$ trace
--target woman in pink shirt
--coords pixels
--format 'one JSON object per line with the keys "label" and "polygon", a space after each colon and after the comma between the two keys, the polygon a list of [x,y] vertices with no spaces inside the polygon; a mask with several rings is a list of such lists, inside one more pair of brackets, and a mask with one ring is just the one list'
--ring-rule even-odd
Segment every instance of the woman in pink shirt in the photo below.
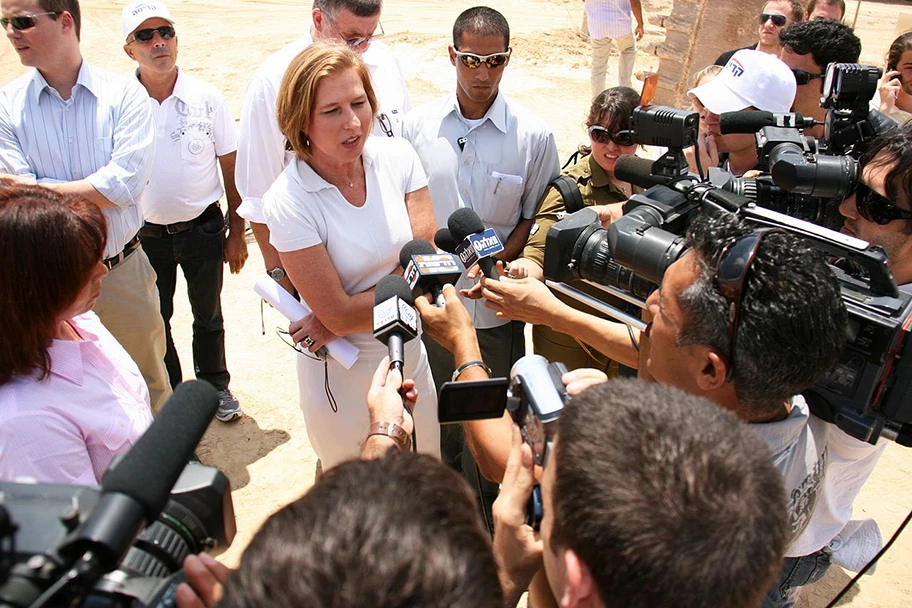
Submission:
{"label": "woman in pink shirt", "polygon": [[100,209],[84,200],[59,194],[39,186],[12,185],[0,184],[0,320],[3,335],[0,341],[0,480],[9,481],[27,477],[38,481],[87,485],[96,485],[114,456],[126,452],[152,422],[148,390],[134,362],[92,312],[107,271],[102,259],[106,232],[105,219]]}

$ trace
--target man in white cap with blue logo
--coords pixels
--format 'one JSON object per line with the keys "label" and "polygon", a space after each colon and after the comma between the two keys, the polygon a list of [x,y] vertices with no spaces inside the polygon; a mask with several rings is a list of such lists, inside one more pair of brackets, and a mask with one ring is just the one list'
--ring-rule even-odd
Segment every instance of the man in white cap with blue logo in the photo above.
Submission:
{"label": "man in white cap with blue logo", "polygon": [[[236,212],[241,200],[233,183],[237,138],[236,126],[225,99],[217,87],[183,72],[177,65],[178,41],[174,21],[166,5],[156,0],[136,0],[122,10],[122,25],[125,53],[139,65],[134,74],[151,99],[154,119],[156,151],[150,180],[140,199],[145,221],[140,233],[142,245],[155,271],[166,338],[165,364],[173,387],[182,381],[181,367],[172,337],[170,324],[178,265],[185,275],[193,318],[193,360],[196,377],[213,385],[219,393],[220,403],[216,417],[224,423],[241,417],[239,403],[228,388],[230,377],[226,363],[224,326],[220,300],[224,262],[237,274],[246,260],[245,222]],[[228,235],[224,216],[218,201],[227,191]],[[226,187],[219,180],[219,167]]]}
{"label": "man in white cap with blue logo", "polygon": [[[701,146],[707,153],[712,166],[720,166],[735,176],[742,176],[745,172],[755,169],[759,161],[756,150],[755,136],[751,134],[734,134],[722,135],[719,129],[719,115],[726,112],[758,110],[781,113],[790,111],[796,94],[796,80],[790,68],[777,57],[755,50],[740,50],[734,54],[717,77],[709,82],[688,91],[688,96],[699,102],[706,110],[704,122],[708,136]],[[727,154],[724,158],[720,153]]]}

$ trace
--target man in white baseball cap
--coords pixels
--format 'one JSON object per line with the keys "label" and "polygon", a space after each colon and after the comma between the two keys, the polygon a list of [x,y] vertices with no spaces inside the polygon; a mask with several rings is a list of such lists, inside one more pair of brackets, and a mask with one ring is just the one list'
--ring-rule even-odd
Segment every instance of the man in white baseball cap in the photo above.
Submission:
{"label": "man in white baseball cap", "polygon": [[[226,100],[215,86],[186,73],[177,66],[178,39],[168,7],[156,0],[136,0],[122,9],[124,52],[139,65],[134,74],[152,101],[155,129],[155,153],[151,176],[140,200],[145,222],[139,232],[143,248],[155,271],[165,335],[166,348],[164,360],[173,387],[182,381],[181,367],[170,329],[178,265],[185,275],[193,318],[193,362],[197,379],[208,381],[219,393],[218,419],[226,423],[242,416],[239,404],[229,388],[230,376],[226,364],[224,324],[220,300],[225,262],[233,273],[239,273],[247,257],[244,220],[236,213],[241,200],[233,181],[238,133]],[[218,202],[226,194],[228,213],[228,235],[223,207]],[[220,168],[224,183],[218,178]]]}
{"label": "man in white baseball cap", "polygon": [[176,25],[167,6],[162,3],[155,0],[137,0],[124,8],[122,12],[122,27],[124,39],[128,39],[134,31],[148,19],[159,18],[168,22],[171,26]]}
{"label": "man in white baseball cap", "polygon": [[728,153],[721,166],[737,176],[755,168],[759,161],[756,152],[755,137],[751,134],[736,134],[722,135],[719,129],[719,115],[725,112],[763,110],[773,112],[789,112],[796,94],[796,80],[788,66],[775,56],[754,50],[741,50],[734,54],[717,77],[709,82],[688,91],[688,96],[699,100],[707,110],[704,122],[708,136],[706,144],[711,159],[714,153]]}

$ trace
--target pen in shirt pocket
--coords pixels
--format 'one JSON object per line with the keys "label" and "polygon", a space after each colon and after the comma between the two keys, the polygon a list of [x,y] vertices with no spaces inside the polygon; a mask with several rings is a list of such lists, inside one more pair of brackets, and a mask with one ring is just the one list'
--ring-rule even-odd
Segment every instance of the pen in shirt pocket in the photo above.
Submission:
{"label": "pen in shirt pocket", "polygon": [[492,171],[491,175],[496,181],[494,191],[495,195],[501,182],[520,185],[523,183],[523,178],[519,175],[507,174],[496,171]]}

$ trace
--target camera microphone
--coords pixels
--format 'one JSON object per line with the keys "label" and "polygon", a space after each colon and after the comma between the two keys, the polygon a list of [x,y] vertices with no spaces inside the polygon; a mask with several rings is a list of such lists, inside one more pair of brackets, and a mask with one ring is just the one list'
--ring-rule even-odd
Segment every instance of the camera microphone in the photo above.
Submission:
{"label": "camera microphone", "polygon": [[485,228],[484,224],[476,212],[469,208],[464,207],[452,212],[447,221],[449,230],[454,240],[458,243],[455,252],[466,269],[477,263],[486,277],[493,279],[498,278],[495,268],[496,260],[492,257],[503,250],[503,246],[495,231],[490,228]]}
{"label": "camera microphone", "polygon": [[646,189],[656,185],[666,185],[671,179],[666,177],[653,174],[652,169],[653,161],[631,155],[622,155],[615,162],[614,172],[617,179],[624,182],[628,182],[639,187]]}
{"label": "camera microphone", "polygon": [[390,369],[397,369],[404,374],[404,343],[417,337],[418,327],[418,315],[413,306],[413,300],[410,286],[403,278],[396,275],[388,275],[379,281],[375,289],[375,304],[373,310],[373,336],[388,346],[390,361]]}
{"label": "camera microphone", "polygon": [[443,293],[443,285],[456,283],[462,273],[456,257],[449,253],[438,254],[434,246],[425,240],[415,239],[406,244],[400,251],[399,260],[401,266],[405,269],[404,276],[412,291],[413,298],[428,293],[432,295],[435,305],[439,307],[445,307],[445,299]]}
{"label": "camera microphone", "polygon": [[722,134],[754,134],[766,127],[795,128],[802,129],[812,128],[820,123],[812,118],[802,116],[800,113],[777,113],[756,110],[758,111],[747,111],[727,112],[719,115],[719,129]]}

